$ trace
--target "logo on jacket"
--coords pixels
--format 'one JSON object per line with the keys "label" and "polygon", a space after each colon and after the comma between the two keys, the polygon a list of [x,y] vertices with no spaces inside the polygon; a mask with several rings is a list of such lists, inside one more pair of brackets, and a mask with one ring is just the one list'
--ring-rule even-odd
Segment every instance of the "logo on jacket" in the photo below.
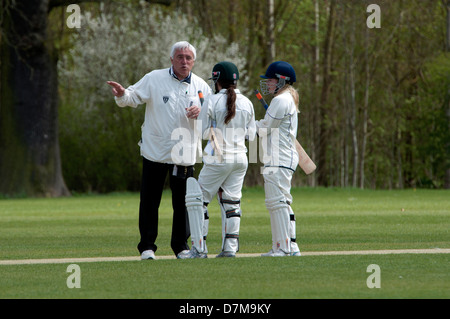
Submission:
{"label": "logo on jacket", "polygon": [[163,96],[163,100],[165,104],[168,102],[169,98],[168,96]]}

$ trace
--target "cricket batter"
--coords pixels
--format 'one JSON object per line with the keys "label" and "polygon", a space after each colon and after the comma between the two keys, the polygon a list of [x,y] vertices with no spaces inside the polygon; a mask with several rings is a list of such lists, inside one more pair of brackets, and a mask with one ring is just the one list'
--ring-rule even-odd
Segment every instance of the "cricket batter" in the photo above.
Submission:
{"label": "cricket batter", "polygon": [[298,123],[297,119],[299,98],[298,93],[292,86],[296,79],[295,71],[289,63],[282,61],[278,61],[271,64],[260,82],[261,91],[263,95],[270,94],[274,96],[266,112],[264,119],[257,121],[256,124],[258,135],[261,140],[264,154],[268,154],[262,158],[264,165],[262,172],[264,180],[265,202],[270,215],[272,238],[272,248],[269,252],[261,255],[274,257],[283,256],[300,256],[300,251],[296,242],[296,234],[294,213],[291,207],[292,197],[290,193],[292,176],[298,164],[299,158],[295,146]]}
{"label": "cricket batter", "polygon": [[[207,258],[206,236],[208,232],[209,219],[207,207],[216,193],[221,210],[222,224],[222,250],[217,257],[234,257],[239,248],[239,236],[241,211],[240,204],[242,187],[248,164],[246,153],[245,138],[254,139],[256,132],[254,109],[251,101],[236,88],[239,75],[237,67],[232,62],[220,62],[213,67],[212,78],[215,88],[215,94],[206,98],[198,118],[202,123],[202,137],[209,140],[211,127],[215,127],[215,137],[218,141],[218,147],[214,148],[215,160],[205,157],[204,164],[197,181],[193,178],[189,178],[187,182],[186,205],[188,212],[192,247],[188,254],[180,254],[179,258]],[[220,159],[216,154],[221,154]]]}
{"label": "cricket batter", "polygon": [[142,138],[140,144],[141,154],[143,158],[143,166],[139,213],[139,229],[141,237],[138,247],[142,260],[155,259],[155,254],[157,247],[155,243],[158,233],[158,211],[166,178],[168,174],[172,196],[173,218],[172,230],[171,247],[175,255],[189,249],[187,242],[190,235],[185,203],[186,183],[187,178],[193,175],[193,166],[196,161],[196,154],[198,138],[194,132],[195,120],[200,112],[200,101],[197,93],[200,89],[207,97],[211,92],[209,85],[199,77],[191,72],[196,59],[196,49],[189,43],[185,41],[175,43],[172,47],[170,55],[171,67],[150,72],[135,84],[125,89],[118,83],[111,81],[106,82],[111,86],[116,103],[121,107],[129,106],[136,107],[141,104],[146,104],[145,119],[142,128]]}

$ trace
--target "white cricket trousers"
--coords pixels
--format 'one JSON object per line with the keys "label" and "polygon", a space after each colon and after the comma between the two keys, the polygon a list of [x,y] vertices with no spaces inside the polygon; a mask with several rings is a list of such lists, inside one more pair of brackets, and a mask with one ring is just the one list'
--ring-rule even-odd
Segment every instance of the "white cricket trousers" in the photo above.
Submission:
{"label": "white cricket trousers", "polygon": [[204,164],[199,174],[198,181],[202,189],[204,203],[205,202],[209,203],[216,194],[220,187],[223,191],[223,196],[228,199],[233,200],[240,200],[242,193],[241,194],[244,179],[248,166],[248,162],[246,154],[239,154],[230,159],[226,159],[223,163],[218,163]]}
{"label": "white cricket trousers", "polygon": [[213,197],[217,194],[220,207],[221,207],[222,227],[222,250],[225,251],[235,252],[239,250],[239,237],[241,210],[240,209],[240,202],[242,195],[242,188],[244,179],[248,166],[247,155],[244,153],[235,155],[231,158],[225,158],[224,163],[218,163],[204,164],[199,175],[198,180],[202,190],[204,203],[210,203]]}

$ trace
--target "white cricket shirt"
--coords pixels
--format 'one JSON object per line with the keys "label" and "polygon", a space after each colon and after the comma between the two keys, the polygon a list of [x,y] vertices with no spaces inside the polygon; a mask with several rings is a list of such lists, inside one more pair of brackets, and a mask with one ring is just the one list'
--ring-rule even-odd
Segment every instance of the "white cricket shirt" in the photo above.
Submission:
{"label": "white cricket shirt", "polygon": [[173,76],[170,68],[155,70],[145,75],[141,80],[127,88],[124,95],[119,98],[115,97],[116,103],[121,107],[129,106],[134,107],[146,103],[145,118],[142,128],[142,138],[140,144],[142,156],[149,160],[156,162],[174,164],[187,166],[195,164],[197,145],[199,138],[194,132],[195,119],[189,119],[186,115],[186,108],[190,106],[201,106],[197,91],[202,90],[205,97],[211,93],[211,89],[204,80],[192,73],[187,79],[180,81]]}
{"label": "white cricket shirt", "polygon": [[202,121],[202,136],[207,139],[209,129],[212,123],[215,123],[215,131],[225,159],[229,155],[231,159],[234,154],[244,154],[248,151],[245,145],[245,139],[253,140],[256,134],[255,118],[253,104],[248,98],[241,94],[239,90],[235,88],[236,98],[236,111],[235,115],[228,124],[224,124],[227,113],[227,105],[226,107],[227,98],[226,89],[223,89],[216,94],[212,95],[205,99],[204,105],[198,119]]}
{"label": "white cricket shirt", "polygon": [[256,125],[259,137],[263,140],[261,144],[265,155],[262,160],[264,166],[273,167],[284,167],[295,171],[298,164],[298,154],[295,147],[295,140],[297,135],[298,119],[298,112],[292,95],[287,91],[273,98],[266,112],[264,119],[256,121]]}

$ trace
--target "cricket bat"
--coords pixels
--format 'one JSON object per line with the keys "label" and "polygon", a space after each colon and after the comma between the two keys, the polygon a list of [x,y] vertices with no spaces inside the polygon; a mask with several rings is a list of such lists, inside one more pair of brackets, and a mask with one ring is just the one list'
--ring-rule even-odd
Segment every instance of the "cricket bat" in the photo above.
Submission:
{"label": "cricket bat", "polygon": [[[223,154],[222,152],[216,136],[214,130],[215,125],[213,123],[210,128],[210,139],[207,143],[213,146],[212,147],[214,151],[214,155],[217,155],[220,161],[222,158]],[[198,91],[199,98],[201,103],[203,106],[204,98],[202,91]],[[207,146],[208,149],[208,144]]]}
{"label": "cricket bat", "polygon": [[[298,164],[303,171],[308,175],[315,171],[316,167],[315,163],[314,163],[306,152],[298,141],[299,140],[295,140],[295,147],[299,157],[299,162]],[[257,98],[266,110],[268,109],[268,105],[267,104],[258,90],[255,90],[254,92]]]}

